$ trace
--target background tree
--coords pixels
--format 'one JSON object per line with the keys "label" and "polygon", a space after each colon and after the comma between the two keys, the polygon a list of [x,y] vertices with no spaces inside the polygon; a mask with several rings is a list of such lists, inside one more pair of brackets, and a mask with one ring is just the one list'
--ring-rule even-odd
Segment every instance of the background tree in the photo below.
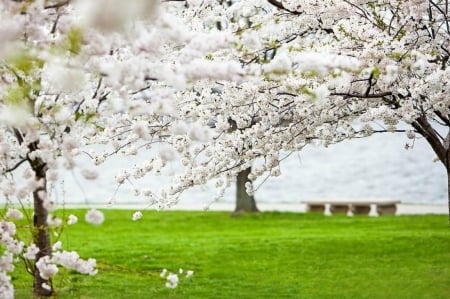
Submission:
{"label": "background tree", "polygon": [[[240,61],[248,76],[241,82],[213,83],[222,90],[220,97],[204,90],[196,100],[196,111],[205,109],[197,115],[218,115],[218,129],[223,132],[203,150],[214,152],[219,161],[212,158],[216,166],[207,172],[211,178],[226,174],[245,169],[251,161],[264,161],[252,170],[251,179],[264,175],[279,175],[279,163],[285,155],[302,148],[312,142],[327,146],[346,139],[365,137],[375,133],[404,132],[410,140],[420,135],[427,140],[446,169],[448,165],[449,92],[449,30],[448,1],[254,1],[206,1],[198,4],[196,15],[204,17],[212,24],[220,23],[221,31],[233,33],[237,39],[235,49],[229,52],[228,57]],[[232,114],[238,129],[226,135],[227,124],[223,120]],[[251,124],[254,118],[261,119],[257,124]],[[411,125],[411,129],[404,129],[403,124]],[[241,160],[235,158],[237,153]]]}

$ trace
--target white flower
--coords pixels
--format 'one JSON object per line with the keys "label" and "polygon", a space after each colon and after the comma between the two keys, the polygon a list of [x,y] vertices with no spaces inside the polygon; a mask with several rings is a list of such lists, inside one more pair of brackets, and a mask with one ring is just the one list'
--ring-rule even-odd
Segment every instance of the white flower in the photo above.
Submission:
{"label": "white flower", "polygon": [[160,158],[165,161],[171,161],[175,160],[176,156],[176,152],[174,150],[171,146],[162,146],[160,149],[159,154]]}
{"label": "white flower", "polygon": [[148,125],[149,124],[144,121],[137,121],[132,127],[134,133],[140,138],[146,138],[149,133]]}
{"label": "white flower", "polygon": [[45,191],[38,191],[38,194],[43,201],[44,208],[45,208],[49,211],[53,211],[55,210],[57,206],[56,202],[49,198],[46,193]]}
{"label": "white flower", "polygon": [[9,243],[6,244],[6,247],[8,251],[14,254],[18,254],[22,252],[23,251],[24,243],[21,241],[16,240],[12,239]]}
{"label": "white flower", "polygon": [[186,273],[186,278],[187,278],[191,277],[194,273],[194,271],[192,270],[188,270]]}
{"label": "white flower", "polygon": [[290,58],[287,54],[287,53],[283,52],[276,55],[273,60],[272,60],[267,64],[263,65],[263,69],[265,72],[272,73],[280,74],[281,73],[287,73],[291,71],[292,67],[292,62]]}
{"label": "white flower", "polygon": [[23,215],[19,210],[10,208],[7,212],[5,216],[8,218],[16,220],[22,219],[23,217]]}
{"label": "white flower", "polygon": [[415,137],[415,132],[412,130],[408,130],[406,133],[408,139],[414,139]]}
{"label": "white flower", "polygon": [[24,126],[29,123],[32,118],[32,116],[29,111],[25,105],[6,105],[8,106],[3,105],[0,109],[0,122],[1,122],[14,127],[19,127]]}
{"label": "white flower", "polygon": [[96,259],[90,258],[87,261],[79,259],[77,266],[77,271],[82,274],[88,274],[92,276],[96,275],[98,272],[99,271],[95,268],[96,266]]}
{"label": "white flower", "polygon": [[0,287],[1,293],[0,293],[3,299],[13,299],[14,297],[14,289],[10,281],[12,279],[3,272],[0,272]]}
{"label": "white flower", "polygon": [[167,273],[167,269],[163,269],[160,274],[160,277],[164,278],[165,277]]}
{"label": "white flower", "polygon": [[14,270],[13,259],[13,253],[9,252],[4,252],[2,256],[0,258],[0,273],[5,272],[10,272]]}
{"label": "white flower", "polygon": [[62,224],[62,220],[56,217],[57,216],[48,215],[47,221],[49,226],[53,226],[57,227],[61,225]]}
{"label": "white flower", "polygon": [[92,169],[83,169],[81,172],[81,173],[86,180],[93,180],[97,179],[98,175],[98,172],[96,170]]}
{"label": "white flower", "polygon": [[96,260],[92,259],[84,260],[80,258],[77,252],[73,251],[70,252],[66,251],[61,252],[57,252],[53,254],[52,260],[53,262],[62,266],[68,269],[72,269],[82,274],[96,275],[98,271],[95,269],[96,265]]}
{"label": "white flower", "polygon": [[57,92],[75,92],[83,88],[85,84],[86,80],[85,74],[80,70],[72,68],[65,67],[57,64],[58,63],[50,63],[45,69],[45,74],[52,84],[52,88]]}
{"label": "white flower", "polygon": [[49,291],[51,291],[51,287],[46,283],[42,283],[42,285],[41,285],[43,289],[45,289]]}
{"label": "white flower", "polygon": [[108,32],[120,30],[124,27],[126,23],[137,18],[145,18],[143,17],[151,18],[153,14],[157,11],[159,1],[151,0],[133,0],[128,2],[127,5],[121,5],[114,0],[101,0],[97,1],[84,0],[80,1],[77,1],[75,6],[77,15],[81,16],[84,22],[86,27],[98,29],[101,31]]}
{"label": "white flower", "polygon": [[143,215],[142,214],[140,211],[138,211],[133,214],[132,219],[134,221],[136,221],[142,218]]}
{"label": "white flower", "polygon": [[42,278],[48,280],[58,272],[58,269],[56,265],[52,263],[49,257],[50,256],[44,256],[36,263],[36,267],[38,268],[40,275]]}
{"label": "white flower", "polygon": [[94,225],[99,225],[103,223],[104,221],[104,216],[102,212],[95,209],[91,209],[86,213],[85,218],[86,222],[87,222]]}
{"label": "white flower", "polygon": [[7,235],[12,236],[14,236],[16,232],[16,225],[12,222],[4,221],[4,220],[0,222],[0,232],[3,236],[2,238]]}
{"label": "white flower", "polygon": [[168,288],[172,288],[172,289],[177,287],[178,285],[179,279],[177,274],[170,273],[167,277],[167,281],[165,285]]}
{"label": "white flower", "polygon": [[315,95],[315,98],[318,104],[322,104],[327,98],[330,94],[330,92],[328,88],[323,84],[319,86],[318,86],[316,90],[314,91]]}
{"label": "white flower", "polygon": [[78,217],[74,215],[70,214],[72,215],[69,215],[69,219],[67,220],[67,224],[70,225],[76,224],[78,221]]}
{"label": "white flower", "polygon": [[33,243],[29,246],[28,245],[26,252],[24,253],[24,257],[27,259],[31,260],[36,258],[36,254],[39,252],[39,248]]}
{"label": "white flower", "polygon": [[52,247],[53,252],[54,251],[57,251],[61,249],[62,247],[62,243],[61,241],[57,241]]}

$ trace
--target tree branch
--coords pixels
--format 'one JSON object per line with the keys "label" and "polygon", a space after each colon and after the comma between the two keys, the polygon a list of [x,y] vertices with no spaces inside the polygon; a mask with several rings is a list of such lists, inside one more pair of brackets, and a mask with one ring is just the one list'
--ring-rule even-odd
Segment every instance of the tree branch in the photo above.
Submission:
{"label": "tree branch", "polygon": [[8,173],[14,171],[16,169],[22,164],[27,161],[28,161],[27,159],[23,159],[21,160],[12,167],[8,169],[5,170],[4,173]]}
{"label": "tree branch", "polygon": [[367,99],[382,98],[393,95],[392,92],[388,91],[390,92],[384,92],[376,94],[365,94],[347,93],[340,93],[338,92],[332,93],[329,95],[336,96],[343,96],[349,98],[358,98]]}
{"label": "tree branch", "polygon": [[285,7],[282,3],[282,1],[271,0],[267,0],[269,3],[276,7],[280,9],[288,12],[295,15],[299,15],[303,14],[303,12],[295,11],[289,9]]}

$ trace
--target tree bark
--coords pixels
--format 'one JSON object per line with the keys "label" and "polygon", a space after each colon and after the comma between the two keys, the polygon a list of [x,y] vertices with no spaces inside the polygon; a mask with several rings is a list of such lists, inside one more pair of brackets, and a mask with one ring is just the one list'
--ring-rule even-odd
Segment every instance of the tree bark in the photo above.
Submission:
{"label": "tree bark", "polygon": [[253,195],[249,195],[246,191],[245,183],[251,182],[248,177],[251,171],[251,167],[239,172],[237,177],[236,200],[236,208],[232,215],[238,215],[243,213],[254,212],[259,212],[259,211],[256,205],[256,202]]}
{"label": "tree bark", "polygon": [[448,204],[449,220],[449,229],[450,227],[450,170],[447,166],[447,171],[448,187]]}
{"label": "tree bark", "polygon": [[431,125],[425,116],[420,116],[416,121],[412,123],[412,126],[425,138],[432,148],[445,168],[446,168],[448,183],[448,208],[449,214],[448,213],[449,228],[450,226],[450,129],[445,139],[439,138],[439,135],[435,129]]}
{"label": "tree bark", "polygon": [[[36,266],[36,264],[42,257],[51,255],[51,244],[47,221],[48,213],[47,209],[44,206],[44,201],[41,195],[42,191],[45,194],[47,190],[46,186],[47,182],[46,177],[46,172],[47,168],[45,163],[40,159],[36,159],[30,162],[33,170],[34,170],[36,176],[36,180],[41,180],[43,185],[33,192],[34,208],[34,230],[33,241],[39,249],[39,251],[36,256],[33,277],[34,275],[33,290],[34,297],[40,298],[41,297],[50,297],[53,293],[53,287],[50,280],[47,280],[41,277],[39,270]],[[43,283],[44,283],[52,287],[50,290],[43,287]]]}
{"label": "tree bark", "polygon": [[444,142],[444,147],[447,147],[446,152],[446,160],[444,164],[445,168],[446,166],[448,185],[448,200],[447,198],[448,202],[448,224],[450,229],[450,143],[450,130],[449,132],[446,139],[447,142]]}

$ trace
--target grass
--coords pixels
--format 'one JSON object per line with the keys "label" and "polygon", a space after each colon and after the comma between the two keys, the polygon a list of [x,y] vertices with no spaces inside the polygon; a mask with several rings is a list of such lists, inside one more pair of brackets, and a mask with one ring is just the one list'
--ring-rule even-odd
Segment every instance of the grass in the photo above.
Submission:
{"label": "grass", "polygon": [[[450,297],[450,233],[446,216],[385,216],[377,218],[336,216],[326,217],[316,214],[276,213],[265,213],[232,218],[224,212],[144,212],[144,217],[138,222],[131,221],[132,211],[106,210],[106,222],[98,227],[83,223],[67,227],[61,240],[64,248],[78,251],[83,258],[92,257],[97,258],[99,273],[92,277],[62,271],[54,281],[58,298],[134,298],[249,298],[424,298],[437,299]],[[181,278],[177,289],[166,289],[165,280],[158,275],[164,267],[174,272],[180,268],[195,270],[194,275],[190,279]],[[31,298],[31,278],[22,271],[15,271],[13,278],[17,298]],[[69,211],[83,218],[84,210]]]}

